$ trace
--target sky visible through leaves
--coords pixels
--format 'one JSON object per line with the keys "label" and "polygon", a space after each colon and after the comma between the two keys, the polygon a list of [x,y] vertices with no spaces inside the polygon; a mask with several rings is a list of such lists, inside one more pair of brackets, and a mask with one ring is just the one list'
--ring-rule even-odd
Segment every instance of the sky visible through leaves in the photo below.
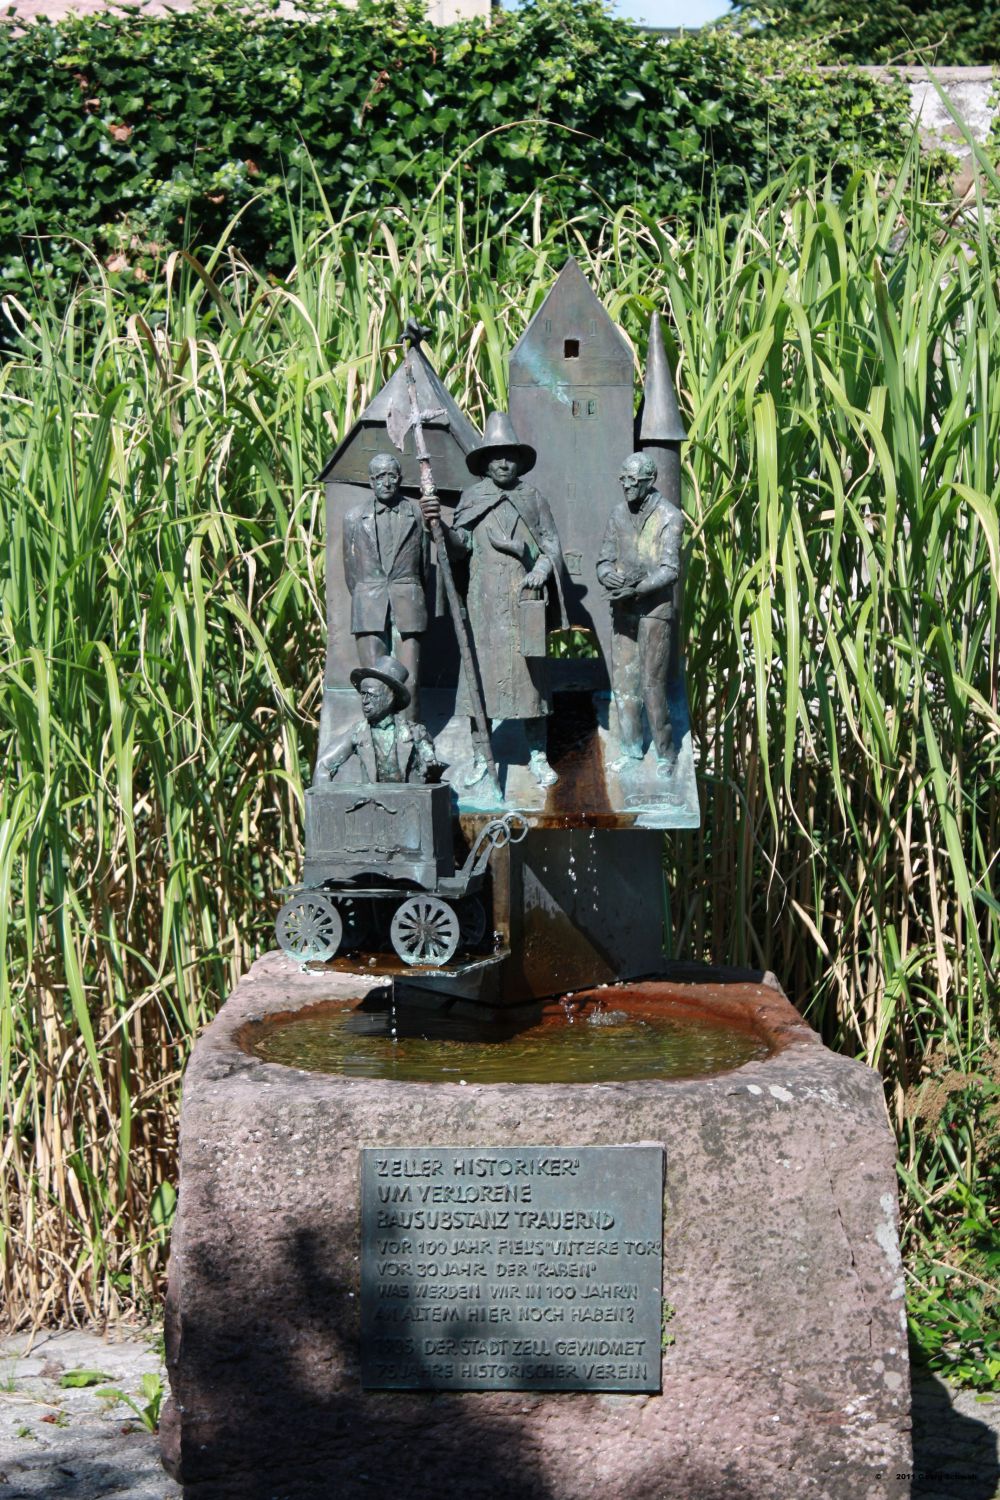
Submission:
{"label": "sky visible through leaves", "polygon": [[[612,13],[619,17],[655,27],[694,29],[719,18],[730,11],[729,0],[613,0]],[[517,9],[517,0],[504,0],[505,8]]]}
{"label": "sky visible through leaves", "polygon": [[716,19],[730,10],[728,0],[617,0],[613,7],[614,13],[624,18],[658,27],[682,27],[690,29]]}

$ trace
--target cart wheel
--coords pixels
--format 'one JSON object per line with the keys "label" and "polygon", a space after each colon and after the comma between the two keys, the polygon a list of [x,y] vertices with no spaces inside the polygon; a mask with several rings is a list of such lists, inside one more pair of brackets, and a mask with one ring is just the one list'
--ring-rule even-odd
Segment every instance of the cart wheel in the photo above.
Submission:
{"label": "cart wheel", "polygon": [[445,964],[452,958],[458,946],[460,930],[458,917],[449,905],[435,896],[422,894],[410,898],[403,902],[393,916],[390,932],[393,949],[406,964]]}
{"label": "cart wheel", "polygon": [[462,947],[474,949],[481,943],[486,931],[486,913],[481,901],[477,895],[468,895],[456,903],[455,908],[459,923],[460,942]]}
{"label": "cart wheel", "polygon": [[301,963],[327,960],[335,955],[340,945],[343,928],[341,917],[330,898],[321,891],[311,891],[294,895],[279,911],[275,924],[277,940],[283,952],[291,958]]}
{"label": "cart wheel", "polygon": [[371,930],[372,918],[368,901],[361,899],[341,896],[334,899],[334,903],[343,925],[343,932],[340,946],[345,949],[352,949],[361,946]]}

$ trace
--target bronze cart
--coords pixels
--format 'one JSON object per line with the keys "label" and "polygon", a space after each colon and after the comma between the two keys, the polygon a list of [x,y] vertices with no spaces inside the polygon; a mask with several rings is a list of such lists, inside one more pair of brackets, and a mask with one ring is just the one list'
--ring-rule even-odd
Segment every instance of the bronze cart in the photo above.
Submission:
{"label": "bronze cart", "polygon": [[459,949],[476,950],[486,932],[486,916],[479,894],[493,850],[524,838],[528,822],[516,811],[490,820],[479,832],[462,866],[455,868],[450,792],[446,785],[379,784],[375,785],[319,785],[306,792],[306,857],[302,885],[293,888],[276,919],[276,935],[283,953],[301,963],[330,960],[342,949],[363,947],[379,930],[386,931],[394,953],[407,965],[439,968],[452,960]]}

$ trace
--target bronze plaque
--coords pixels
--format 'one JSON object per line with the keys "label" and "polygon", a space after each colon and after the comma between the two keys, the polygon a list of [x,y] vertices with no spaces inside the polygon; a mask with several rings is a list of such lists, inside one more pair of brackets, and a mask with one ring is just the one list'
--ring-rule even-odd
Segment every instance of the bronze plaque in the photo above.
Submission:
{"label": "bronze plaque", "polygon": [[645,1145],[616,1147],[364,1148],[361,1152],[361,1329],[362,1385],[368,1389],[660,1391],[663,1177],[663,1148]]}

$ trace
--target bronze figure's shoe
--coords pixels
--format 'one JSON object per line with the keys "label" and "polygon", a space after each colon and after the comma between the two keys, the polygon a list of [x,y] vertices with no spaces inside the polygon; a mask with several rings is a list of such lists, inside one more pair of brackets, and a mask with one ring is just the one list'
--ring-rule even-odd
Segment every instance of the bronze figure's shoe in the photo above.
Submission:
{"label": "bronze figure's shoe", "polygon": [[535,750],[530,753],[529,760],[529,767],[534,778],[540,787],[550,787],[558,781],[558,775],[551,766],[544,752],[540,750]]}
{"label": "bronze figure's shoe", "polygon": [[467,771],[462,775],[462,785],[466,788],[471,788],[480,784],[487,775],[488,767],[484,757],[477,752],[474,756]]}

